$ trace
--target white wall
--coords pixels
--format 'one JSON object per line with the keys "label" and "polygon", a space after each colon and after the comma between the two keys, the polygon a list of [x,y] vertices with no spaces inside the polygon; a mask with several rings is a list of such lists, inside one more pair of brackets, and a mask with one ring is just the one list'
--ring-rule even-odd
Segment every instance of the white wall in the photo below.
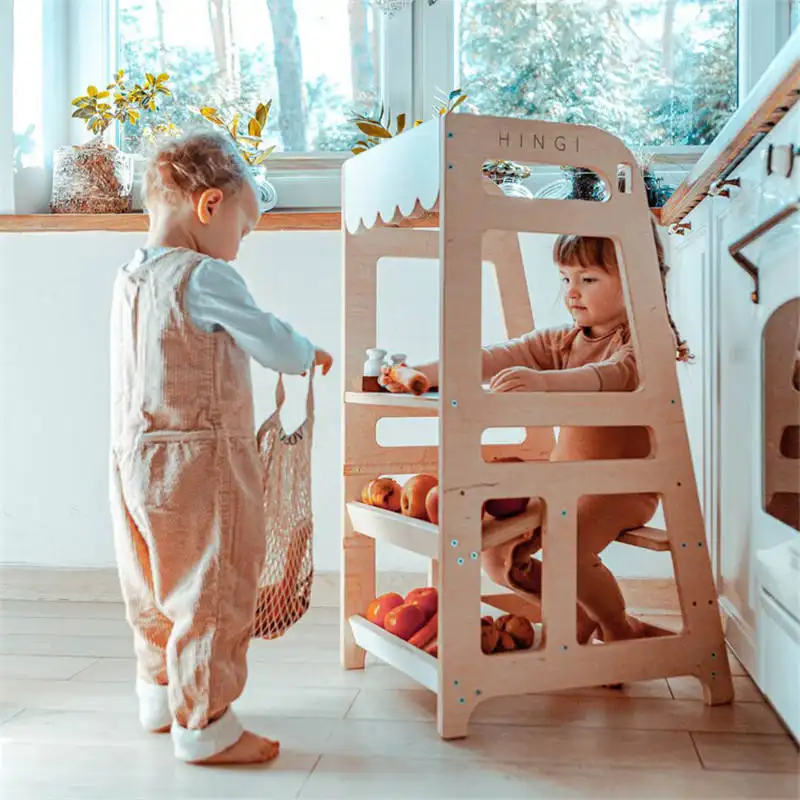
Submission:
{"label": "white wall", "polygon": [[[144,234],[86,233],[0,234],[0,562],[57,567],[106,567],[114,564],[107,500],[108,399],[108,319],[111,290],[116,270],[144,240]],[[244,244],[238,264],[257,301],[336,354],[340,354],[341,324],[340,233],[334,232],[254,233]],[[379,345],[408,353],[411,361],[437,356],[438,280],[435,263],[405,260],[381,264]],[[316,528],[315,553],[319,572],[339,569],[340,377],[336,369],[327,379],[318,380],[313,481]],[[558,277],[550,256],[552,236],[522,236],[529,285],[536,288],[533,304],[537,327],[558,324],[568,320],[558,298]],[[608,564],[619,576],[661,576],[671,574],[670,558],[614,544],[608,552]],[[492,275],[487,269],[483,329],[484,341],[501,340],[503,332]],[[257,418],[263,418],[272,410],[274,375],[254,366]],[[412,554],[381,548],[378,565],[384,569],[422,570],[425,562]],[[286,428],[301,422],[303,386],[299,379],[290,379]]]}

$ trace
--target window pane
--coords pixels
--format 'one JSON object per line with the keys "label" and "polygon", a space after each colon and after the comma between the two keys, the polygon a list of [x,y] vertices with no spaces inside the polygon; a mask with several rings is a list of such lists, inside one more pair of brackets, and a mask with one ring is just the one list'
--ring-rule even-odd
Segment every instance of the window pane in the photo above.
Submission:
{"label": "window pane", "polygon": [[13,30],[14,51],[13,56],[13,107],[14,165],[16,171],[27,167],[39,167],[43,166],[42,133],[43,112],[42,107],[43,95],[42,58],[42,5],[40,0],[32,0],[23,4],[18,2],[14,7]]}
{"label": "window pane", "polygon": [[597,125],[618,135],[631,147],[670,145],[705,145],[710,143],[736,108],[738,93],[737,58],[737,0],[460,0],[458,31],[461,86],[480,113]]}
{"label": "window pane", "polygon": [[127,0],[119,0],[119,65],[136,81],[145,73],[170,73],[174,99],[166,102],[157,114],[144,114],[138,126],[125,126],[122,145],[126,150],[138,151],[145,126],[170,121],[179,127],[197,123],[199,117],[190,107],[216,107],[226,121],[238,112],[250,119],[258,103],[274,100],[266,137],[281,152],[346,151],[356,139],[354,127],[347,121],[353,109],[376,105],[379,89],[379,60],[377,23],[368,0]]}

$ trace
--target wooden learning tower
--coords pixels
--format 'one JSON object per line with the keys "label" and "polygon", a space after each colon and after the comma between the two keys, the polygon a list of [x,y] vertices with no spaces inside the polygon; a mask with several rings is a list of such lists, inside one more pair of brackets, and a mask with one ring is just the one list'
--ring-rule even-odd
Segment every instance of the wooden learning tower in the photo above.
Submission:
{"label": "wooden learning tower", "polygon": [[[732,701],[732,685],[677,380],[674,342],[668,322],[642,176],[630,151],[614,136],[591,127],[462,114],[430,121],[345,163],[343,182],[344,276],[343,548],[341,656],[345,669],[363,668],[367,651],[410,676],[437,695],[437,727],[443,739],[465,737],[470,716],[478,703],[492,697],[684,675],[700,679],[708,705]],[[494,261],[507,333],[515,337],[534,328],[518,239],[518,232],[571,233],[612,238],[616,245],[641,385],[635,392],[491,394],[481,382],[482,261]],[[671,551],[684,626],[678,635],[580,647],[576,640],[576,506],[581,495],[656,492],[661,496],[668,530],[621,532],[620,541],[646,549]],[[441,294],[440,391],[419,397],[360,391],[365,351],[376,346],[377,262],[382,257],[426,258],[439,261]],[[481,604],[519,613],[534,608],[513,595],[481,595],[481,551],[541,525],[543,536],[543,648],[485,656],[480,649]],[[431,579],[439,588],[438,659],[367,622],[362,615],[376,595],[375,540],[406,548],[431,559]],[[581,167],[595,171],[612,191],[607,202],[508,198],[482,175],[481,164],[486,158]],[[651,429],[652,453],[647,459],[549,463],[554,426],[642,426]],[[429,471],[439,476],[440,526],[359,503],[362,486],[379,475],[402,475]],[[376,425],[381,418],[439,416],[439,447],[380,447],[376,441]],[[481,506],[487,499],[531,496],[539,497],[522,516],[482,522]],[[482,446],[482,432],[497,427],[526,428],[527,437],[520,446]],[[487,463],[498,452],[523,458],[524,463]],[[619,169],[627,173],[626,191],[616,191]]]}

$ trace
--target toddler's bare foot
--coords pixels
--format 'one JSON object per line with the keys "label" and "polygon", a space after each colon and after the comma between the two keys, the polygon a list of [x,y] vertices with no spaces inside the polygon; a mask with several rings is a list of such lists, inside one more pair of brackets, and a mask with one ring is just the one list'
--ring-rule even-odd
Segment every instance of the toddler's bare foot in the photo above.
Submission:
{"label": "toddler's bare foot", "polygon": [[280,743],[257,735],[246,730],[238,741],[231,747],[207,759],[193,763],[204,765],[229,765],[267,763],[279,755]]}
{"label": "toddler's bare foot", "polygon": [[628,622],[634,634],[632,638],[652,638],[675,635],[672,631],[647,623],[634,617],[628,616]]}

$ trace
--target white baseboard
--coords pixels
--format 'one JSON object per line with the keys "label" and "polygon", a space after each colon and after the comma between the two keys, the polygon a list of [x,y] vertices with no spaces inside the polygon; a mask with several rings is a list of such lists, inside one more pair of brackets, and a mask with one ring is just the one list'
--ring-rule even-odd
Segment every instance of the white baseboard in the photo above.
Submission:
{"label": "white baseboard", "polygon": [[[0,600],[47,601],[122,602],[117,569],[67,569],[1,565],[0,570]],[[651,613],[679,613],[675,584],[672,579],[652,578],[620,578],[621,588],[631,610],[646,610]],[[318,572],[315,576],[311,605],[319,607],[338,607],[340,600],[340,576],[338,572]],[[389,571],[377,573],[378,593],[394,591],[404,594],[410,589],[427,584],[426,574]],[[484,577],[482,589],[485,593],[498,592],[497,588]]]}

